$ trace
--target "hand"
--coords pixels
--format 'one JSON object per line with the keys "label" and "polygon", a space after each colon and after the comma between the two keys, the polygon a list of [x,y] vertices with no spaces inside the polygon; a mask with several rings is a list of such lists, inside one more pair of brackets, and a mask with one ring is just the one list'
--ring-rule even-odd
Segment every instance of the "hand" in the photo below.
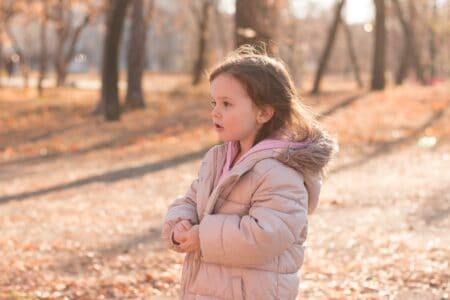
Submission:
{"label": "hand", "polygon": [[180,238],[181,242],[180,247],[183,251],[190,252],[196,251],[200,250],[199,226],[200,225],[194,225],[190,230],[186,232],[182,232]]}
{"label": "hand", "polygon": [[172,236],[174,242],[179,244],[182,242],[181,237],[182,237],[181,234],[188,231],[192,228],[192,224],[187,220],[183,220],[179,222],[174,226],[173,234]]}

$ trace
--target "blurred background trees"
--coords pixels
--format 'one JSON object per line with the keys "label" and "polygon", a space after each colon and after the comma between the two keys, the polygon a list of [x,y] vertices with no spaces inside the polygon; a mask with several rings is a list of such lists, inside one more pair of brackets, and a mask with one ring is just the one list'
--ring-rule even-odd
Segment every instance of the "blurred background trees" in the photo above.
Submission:
{"label": "blurred background trees", "polygon": [[[337,77],[354,82],[357,88],[383,89],[387,84],[401,84],[407,80],[425,84],[432,84],[450,75],[450,0],[367,0],[364,7],[355,7],[355,1],[270,0],[212,0],[190,1],[181,0],[167,1],[158,0],[112,1],[90,0],[0,0],[0,85],[19,85],[36,87],[42,94],[48,86],[81,86],[101,89],[97,111],[103,113],[108,120],[120,119],[121,103],[124,109],[144,108],[145,73],[176,73],[191,74],[191,83],[196,85],[202,82],[206,70],[233,49],[243,44],[266,43],[268,53],[281,57],[287,64],[298,86],[304,90],[319,94],[321,81]],[[123,101],[119,101],[119,80],[126,77],[122,86],[126,89]],[[114,20],[109,20],[111,11],[117,11]],[[367,18],[355,18],[359,14],[369,14]]]}

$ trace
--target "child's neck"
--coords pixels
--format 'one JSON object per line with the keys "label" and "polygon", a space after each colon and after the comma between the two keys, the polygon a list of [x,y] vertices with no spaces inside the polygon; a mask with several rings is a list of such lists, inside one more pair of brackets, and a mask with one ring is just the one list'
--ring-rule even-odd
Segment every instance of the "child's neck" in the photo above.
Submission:
{"label": "child's neck", "polygon": [[246,153],[253,147],[253,144],[247,144],[240,141],[238,143],[238,152],[231,165],[231,167]]}
{"label": "child's neck", "polygon": [[239,144],[239,155],[241,156],[243,155],[250,150],[253,146],[254,141],[253,140],[249,140],[247,141],[239,141],[238,146]]}

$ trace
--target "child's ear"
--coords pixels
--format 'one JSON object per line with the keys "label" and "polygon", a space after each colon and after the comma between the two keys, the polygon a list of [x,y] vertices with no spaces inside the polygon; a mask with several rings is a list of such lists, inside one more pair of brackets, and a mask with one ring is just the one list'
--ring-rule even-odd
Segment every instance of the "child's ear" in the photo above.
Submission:
{"label": "child's ear", "polygon": [[274,108],[270,105],[264,105],[264,106],[260,108],[257,115],[257,119],[258,123],[262,124],[266,123],[273,117],[274,113]]}

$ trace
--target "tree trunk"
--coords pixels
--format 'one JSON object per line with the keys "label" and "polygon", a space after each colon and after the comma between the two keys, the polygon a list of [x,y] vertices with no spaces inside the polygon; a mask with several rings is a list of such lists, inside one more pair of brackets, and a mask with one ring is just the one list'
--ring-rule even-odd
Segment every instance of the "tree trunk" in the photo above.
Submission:
{"label": "tree trunk", "polygon": [[435,25],[434,23],[437,18],[437,1],[433,0],[432,5],[432,20],[430,25],[429,23],[429,56],[430,60],[429,71],[430,78],[433,79],[437,74],[436,62],[437,52],[436,40]]}
{"label": "tree trunk", "polygon": [[[392,0],[398,17],[401,24],[404,35],[404,43],[405,47],[404,48],[405,52],[408,51],[408,53],[404,53],[405,56],[409,56],[411,58],[410,62],[414,65],[417,77],[423,85],[426,82],[422,65],[415,38],[412,24],[414,17],[411,17],[411,21],[408,23],[406,19],[403,14],[401,7],[398,0]],[[412,11],[415,11],[414,5],[412,1],[409,2]],[[400,75],[401,73],[399,70],[398,74]],[[405,74],[406,77],[406,71]]]}
{"label": "tree trunk", "polygon": [[345,33],[347,46],[354,76],[359,88],[363,88],[363,82],[361,78],[359,64],[357,58],[356,52],[354,46],[352,37],[350,29],[348,25],[343,21],[342,22],[343,27]]}
{"label": "tree trunk", "polygon": [[40,42],[41,46],[40,53],[39,75],[37,87],[39,96],[42,96],[43,92],[43,86],[42,88],[43,81],[46,77],[47,65],[47,30],[48,12],[48,8],[47,1],[43,0],[42,3],[43,8],[41,25],[40,30]]}
{"label": "tree trunk", "polygon": [[103,49],[102,76],[101,98],[99,108],[100,106],[100,112],[103,112],[106,120],[111,121],[120,119],[120,112],[118,86],[118,69],[119,47],[123,24],[124,22],[128,0],[110,0],[109,3],[110,6],[108,12],[106,28],[107,28]]}
{"label": "tree trunk", "polygon": [[128,63],[127,92],[125,106],[128,109],[132,109],[141,108],[145,106],[142,84],[142,79],[145,62],[146,27],[144,20],[143,0],[134,0],[132,3],[133,7],[132,16],[132,22],[129,33],[130,35],[130,41],[128,44],[128,51],[127,59]]}
{"label": "tree trunk", "polygon": [[332,23],[329,29],[328,37],[327,38],[326,45],[322,54],[317,71],[315,77],[313,89],[311,93],[314,94],[318,94],[320,90],[320,83],[323,75],[326,69],[326,66],[332,50],[336,36],[337,31],[339,24],[342,19],[341,14],[342,9],[345,3],[345,0],[339,0],[336,6],[334,18]]}
{"label": "tree trunk", "polygon": [[61,72],[57,74],[62,77],[57,80],[61,85],[65,84],[68,71],[67,70],[69,65],[73,58],[75,54],[76,45],[83,30],[89,23],[90,17],[90,15],[86,15],[84,18],[83,22],[77,27],[75,29],[71,39],[70,42],[67,53],[65,55],[63,61],[62,59],[63,64],[61,70]]}
{"label": "tree trunk", "polygon": [[297,47],[298,45],[297,40],[299,33],[299,28],[298,19],[295,17],[291,17],[289,28],[289,33],[288,40],[286,43],[289,51],[289,55],[287,59],[287,64],[290,70],[291,75],[293,80],[296,85],[300,82],[299,73],[299,69],[301,69],[301,65],[298,61],[302,58],[298,59]]}
{"label": "tree trunk", "polygon": [[28,89],[29,83],[29,68],[27,64],[27,60],[24,53],[20,48],[18,43],[9,26],[5,24],[5,31],[8,36],[8,37],[12,43],[13,48],[19,58],[19,63],[24,82],[24,87]]}
{"label": "tree trunk", "polygon": [[201,15],[198,21],[199,36],[198,45],[198,51],[196,60],[193,71],[193,79],[192,84],[197,85],[201,80],[202,73],[206,65],[206,45],[208,37],[209,31],[209,19],[211,8],[212,1],[208,0],[203,0],[201,11]]}
{"label": "tree trunk", "polygon": [[376,14],[375,19],[375,36],[373,56],[372,76],[371,87],[372,90],[380,90],[384,89],[385,85],[385,62],[386,40],[385,12],[385,4],[384,0],[374,0]]}
{"label": "tree trunk", "polygon": [[[65,84],[68,71],[67,70],[70,63],[75,53],[76,44],[83,29],[88,25],[90,18],[89,14],[86,15],[81,23],[74,29],[71,37],[70,38],[71,24],[71,18],[65,15],[69,13],[70,7],[68,7],[69,3],[64,0],[59,0],[57,7],[57,30],[58,42],[56,50],[55,67],[57,78],[57,86],[59,87]],[[67,44],[70,37],[69,46]]]}
{"label": "tree trunk", "polygon": [[410,66],[410,59],[411,61],[410,52],[408,49],[408,46],[406,42],[406,40],[403,45],[403,48],[399,58],[400,62],[395,78],[395,84],[397,85],[401,85],[406,77]]}
{"label": "tree trunk", "polygon": [[272,55],[278,55],[278,47],[273,42],[278,40],[278,27],[280,16],[281,7],[283,1],[279,0],[236,0],[235,25],[235,44],[236,48],[242,45],[247,44],[258,46],[262,41],[266,46],[267,52]]}
{"label": "tree trunk", "polygon": [[214,16],[213,18],[215,22],[215,31],[217,34],[219,42],[220,48],[220,56],[223,57],[227,54],[226,53],[230,51],[230,48],[229,43],[227,40],[227,36],[228,35],[224,34],[225,30],[223,16],[218,7],[218,1],[214,6]]}
{"label": "tree trunk", "polygon": [[[0,40],[0,89],[2,86],[2,78],[1,80],[3,73],[4,65],[3,48],[3,43],[1,38]],[[2,32],[0,28],[0,37],[2,34]]]}
{"label": "tree trunk", "polygon": [[69,30],[65,20],[64,14],[66,10],[65,7],[67,5],[65,0],[59,0],[56,6],[56,25],[57,43],[55,53],[55,70],[57,78],[57,83],[55,84],[59,87],[63,85],[65,80],[65,76],[66,70],[65,72],[64,53],[64,48],[69,34]]}

